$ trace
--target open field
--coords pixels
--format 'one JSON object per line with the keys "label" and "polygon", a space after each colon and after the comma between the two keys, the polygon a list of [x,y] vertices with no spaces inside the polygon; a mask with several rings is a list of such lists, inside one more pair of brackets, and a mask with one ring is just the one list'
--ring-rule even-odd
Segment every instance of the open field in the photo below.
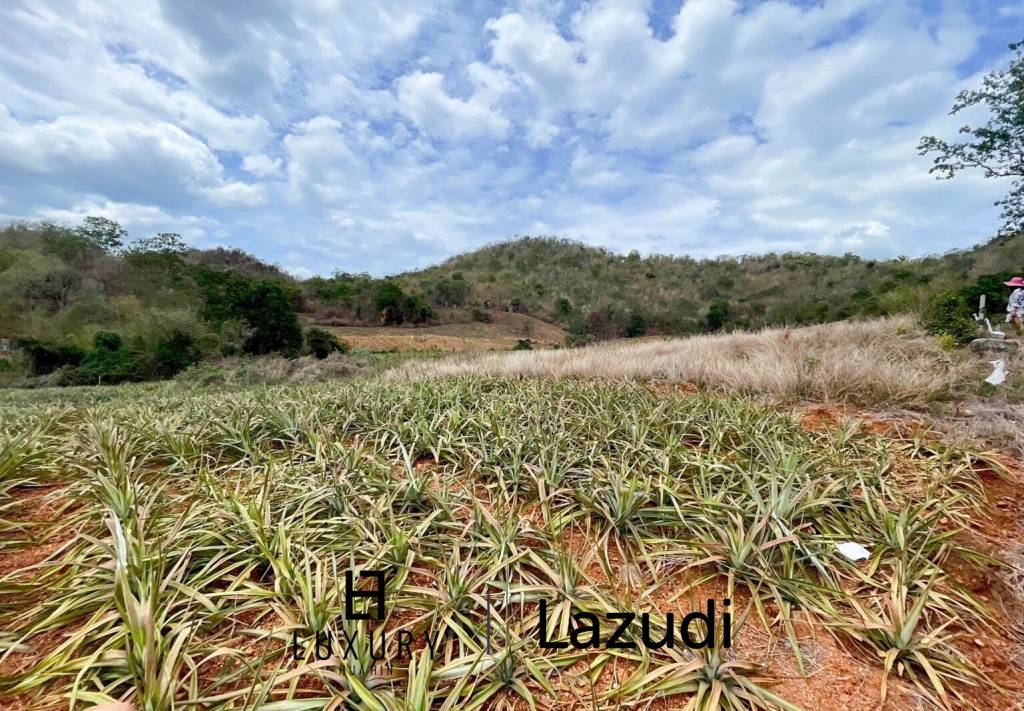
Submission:
{"label": "open field", "polygon": [[447,352],[475,352],[495,350],[511,350],[520,339],[528,339],[538,346],[549,346],[563,343],[566,332],[558,326],[526,315],[496,311],[489,314],[492,322],[451,323],[432,326],[404,327],[364,326],[321,326],[354,347],[374,351],[410,351],[437,350]]}
{"label": "open field", "polygon": [[[9,709],[83,708],[119,699],[141,708],[387,709],[536,708],[793,708],[822,709],[1011,708],[1022,699],[1022,589],[1021,504],[1015,465],[1005,458],[946,447],[921,434],[893,438],[854,423],[798,418],[746,398],[586,381],[468,376],[415,382],[374,381],[190,392],[169,385],[23,393],[1,404],[0,695]],[[636,648],[544,649],[539,642],[543,600],[547,639],[566,640],[577,612],[598,615],[607,640],[616,612],[649,612],[648,629],[635,622],[623,635]],[[345,570],[385,571],[385,619],[366,622],[345,619]],[[679,643],[684,614],[731,599],[731,645],[726,649],[722,617],[711,649],[691,650]],[[860,542],[871,559],[855,565],[836,552],[842,541]],[[317,632],[335,639],[332,657],[318,661],[312,639]],[[669,612],[675,616],[675,646],[643,644],[666,638]]]}
{"label": "open field", "polygon": [[985,443],[1024,458],[1024,352],[1008,359],[1009,380],[997,389],[983,383],[998,355],[976,355],[965,349],[944,350],[933,336],[925,334],[910,316],[789,329],[769,329],[759,332],[638,341],[621,340],[580,349],[488,354],[404,363],[385,375],[394,380],[477,375],[505,377],[584,378],[676,384],[693,389],[754,396],[773,403],[826,403],[861,406],[881,415],[910,415],[961,443]]}

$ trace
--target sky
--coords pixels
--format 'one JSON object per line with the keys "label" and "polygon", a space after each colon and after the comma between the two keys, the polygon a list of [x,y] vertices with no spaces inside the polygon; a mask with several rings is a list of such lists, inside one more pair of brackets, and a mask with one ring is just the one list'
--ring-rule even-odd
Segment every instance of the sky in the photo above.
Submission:
{"label": "sky", "polygon": [[598,0],[592,2],[391,0],[107,0],[5,0],[0,7],[0,218],[77,223],[85,214],[116,218],[137,238],[171,230],[196,247],[237,246],[300,277],[341,271],[383,275],[422,267],[487,244],[523,235],[556,235],[615,250],[708,257],[796,250],[887,257],[943,252],[989,239],[1000,226],[995,202],[1007,187],[978,175],[937,182],[915,146],[924,133],[954,138],[957,127],[974,116],[948,116],[955,95],[1010,59],[1007,44],[1024,38],[1024,4],[1018,0],[761,2],[722,0]]}

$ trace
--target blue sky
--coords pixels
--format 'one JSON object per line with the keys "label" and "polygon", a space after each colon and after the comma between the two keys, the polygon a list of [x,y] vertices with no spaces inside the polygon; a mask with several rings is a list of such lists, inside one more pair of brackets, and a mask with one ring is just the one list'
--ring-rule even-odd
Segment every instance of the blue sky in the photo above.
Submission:
{"label": "blue sky", "polygon": [[383,274],[421,267],[490,242],[531,233],[564,236],[617,250],[706,256],[798,250],[878,256],[917,255],[971,245],[993,235],[999,224],[995,201],[1006,187],[976,176],[936,182],[914,146],[925,132],[952,136],[962,119],[947,116],[954,95],[1008,59],[1007,44],[1024,37],[1024,5],[1017,2],[908,2],[876,0],[809,2],[734,2],[727,0],[602,0],[587,3],[388,0],[378,2],[245,0],[13,0],[0,6],[0,218],[75,222],[88,213],[119,219],[136,236],[175,230],[196,246],[238,246],[301,276],[340,270]]}

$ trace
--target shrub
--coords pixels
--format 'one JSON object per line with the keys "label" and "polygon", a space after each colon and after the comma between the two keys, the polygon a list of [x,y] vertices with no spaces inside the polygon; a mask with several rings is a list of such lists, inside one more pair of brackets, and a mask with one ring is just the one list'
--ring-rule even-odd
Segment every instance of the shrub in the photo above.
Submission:
{"label": "shrub", "polygon": [[973,317],[971,308],[959,291],[951,290],[942,292],[934,296],[928,305],[923,318],[923,324],[927,331],[936,335],[946,335],[954,339],[958,343],[966,343],[976,336],[978,329]]}
{"label": "shrub", "polygon": [[706,320],[707,330],[712,332],[721,330],[727,322],[729,317],[729,308],[727,302],[719,300],[712,303],[707,311]]}
{"label": "shrub", "polygon": [[307,330],[305,335],[307,352],[319,359],[324,359],[334,352],[347,353],[350,349],[347,343],[338,339],[333,334],[323,329],[314,327]]}
{"label": "shrub", "polygon": [[647,334],[647,319],[641,313],[633,311],[629,316],[625,326],[623,335],[628,338],[643,336]]}
{"label": "shrub", "polygon": [[491,314],[485,310],[474,308],[471,313],[472,320],[476,322],[489,323],[493,321]]}
{"label": "shrub", "polygon": [[531,341],[528,339],[518,339],[517,342],[513,348],[513,350],[518,351],[529,350],[533,350]]}
{"label": "shrub", "polygon": [[160,378],[169,378],[196,364],[201,359],[201,352],[191,335],[176,329],[169,335],[157,343],[152,358],[152,367],[153,375]]}
{"label": "shrub", "polygon": [[954,350],[959,345],[956,338],[949,334],[944,333],[937,336],[938,345],[940,349],[946,352]]}
{"label": "shrub", "polygon": [[68,373],[66,380],[67,384],[110,384],[140,379],[141,358],[137,352],[124,348],[121,336],[116,333],[100,331],[95,334],[92,347],[82,360],[79,366]]}
{"label": "shrub", "polygon": [[33,375],[43,375],[51,373],[62,367],[71,366],[77,366],[85,355],[85,351],[76,346],[45,344],[35,339],[18,339],[15,344],[25,355],[29,373]]}

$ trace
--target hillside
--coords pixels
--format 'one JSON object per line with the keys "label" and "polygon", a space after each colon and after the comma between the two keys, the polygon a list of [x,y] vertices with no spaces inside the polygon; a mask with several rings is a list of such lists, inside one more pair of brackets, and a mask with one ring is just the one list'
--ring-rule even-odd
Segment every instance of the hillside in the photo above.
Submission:
{"label": "hillside", "polygon": [[[744,328],[771,325],[805,325],[861,316],[889,315],[917,309],[935,292],[962,287],[985,275],[1024,271],[1024,234],[1012,238],[998,239],[961,251],[918,259],[870,260],[853,255],[781,254],[700,260],[675,256],[624,256],[575,242],[550,238],[525,238],[498,244],[449,259],[441,265],[395,278],[405,289],[429,295],[460,278],[469,286],[460,305],[466,308],[510,310],[557,322],[578,333],[589,333],[598,338],[645,333],[685,334],[734,327]],[[989,296],[998,300],[1006,296],[997,290]]]}
{"label": "hillside", "polygon": [[364,350],[508,350],[525,338],[535,345],[578,344],[611,338],[729,331],[777,325],[801,325],[918,311],[942,291],[959,290],[957,311],[964,312],[980,293],[988,293],[992,311],[1002,310],[1006,293],[1000,283],[1011,274],[1024,272],[1024,235],[994,240],[967,250],[919,259],[870,260],[851,255],[782,254],[702,260],[681,256],[619,255],[571,241],[549,238],[521,238],[460,255],[428,269],[382,278],[338,272],[333,277],[299,280],[251,255],[233,249],[191,250],[174,233],[132,239],[118,223],[92,216],[77,226],[13,223],[0,231],[0,336],[19,347],[23,357],[0,361],[0,369],[42,375],[86,363],[66,384],[165,378],[205,358],[254,354],[311,352],[310,329],[320,327],[322,338],[339,337]]}

